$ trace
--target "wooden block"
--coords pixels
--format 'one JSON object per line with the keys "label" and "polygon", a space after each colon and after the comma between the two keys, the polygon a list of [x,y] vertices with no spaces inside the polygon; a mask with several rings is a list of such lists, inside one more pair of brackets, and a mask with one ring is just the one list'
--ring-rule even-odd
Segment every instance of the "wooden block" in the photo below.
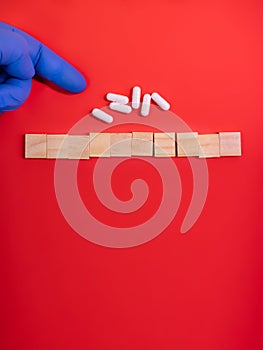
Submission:
{"label": "wooden block", "polygon": [[111,136],[111,157],[129,157],[131,156],[132,144],[132,134],[130,133],[112,133]]}
{"label": "wooden block", "polygon": [[109,133],[91,133],[89,134],[90,138],[90,157],[110,157],[111,136],[111,134]]}
{"label": "wooden block", "polygon": [[26,134],[25,137],[25,158],[46,158],[47,156],[47,135],[45,134]]}
{"label": "wooden block", "polygon": [[67,140],[68,140],[67,144],[68,150],[68,159],[89,159],[89,136],[87,135],[82,136],[76,135],[68,135]]}
{"label": "wooden block", "polygon": [[183,133],[178,133],[176,134],[177,146],[177,157],[199,156],[199,152],[198,133],[196,132],[187,132]]}
{"label": "wooden block", "polygon": [[199,146],[199,157],[201,158],[205,158],[220,157],[219,146],[219,135],[217,134],[203,134],[205,135],[200,135],[198,136]]}
{"label": "wooden block", "polygon": [[157,157],[175,157],[176,154],[175,149],[175,134],[174,132],[170,132],[168,133],[154,133],[154,156]]}
{"label": "wooden block", "polygon": [[153,156],[153,133],[151,132],[133,132],[132,135],[132,156]]}
{"label": "wooden block", "polygon": [[241,133],[239,132],[221,132],[219,133],[220,147],[220,155],[223,156],[241,156]]}
{"label": "wooden block", "polygon": [[67,139],[68,135],[63,135],[59,134],[61,135],[47,135],[47,158],[52,159],[67,159],[68,157],[68,152]]}

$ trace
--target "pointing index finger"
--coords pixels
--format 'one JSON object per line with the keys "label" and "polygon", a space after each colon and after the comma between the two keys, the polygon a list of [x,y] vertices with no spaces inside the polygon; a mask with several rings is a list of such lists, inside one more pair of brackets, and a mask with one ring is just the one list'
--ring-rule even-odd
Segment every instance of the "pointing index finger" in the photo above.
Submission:
{"label": "pointing index finger", "polygon": [[46,46],[39,41],[28,34],[20,30],[2,22],[0,22],[0,28],[12,31],[19,34],[24,37],[27,42],[29,46],[31,59],[35,67],[36,74],[54,83],[63,89],[73,93],[77,93],[83,91],[86,87],[86,81],[83,75],[75,68],[68,62],[62,58]]}

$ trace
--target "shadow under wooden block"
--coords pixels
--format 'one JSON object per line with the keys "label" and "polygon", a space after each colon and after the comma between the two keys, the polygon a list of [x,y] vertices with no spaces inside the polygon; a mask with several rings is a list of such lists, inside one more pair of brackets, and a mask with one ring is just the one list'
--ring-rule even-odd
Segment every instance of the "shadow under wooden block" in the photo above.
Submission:
{"label": "shadow under wooden block", "polygon": [[111,133],[91,133],[89,134],[90,140],[90,152],[89,156],[92,157],[110,157]]}
{"label": "shadow under wooden block", "polygon": [[47,156],[47,135],[45,134],[26,134],[25,137],[25,158],[46,158]]}
{"label": "shadow under wooden block", "polygon": [[200,135],[198,136],[199,146],[199,157],[202,158],[207,158],[220,157],[219,142],[219,135],[217,134],[203,134],[205,135]]}
{"label": "shadow under wooden block", "polygon": [[68,153],[67,140],[68,135],[63,135],[59,134],[61,135],[47,135],[47,158],[50,159],[67,159],[68,157]]}
{"label": "shadow under wooden block", "polygon": [[168,132],[166,133],[154,133],[154,156],[157,157],[174,157],[176,156],[175,147],[175,133],[173,132]]}
{"label": "shadow under wooden block", "polygon": [[187,132],[183,133],[178,133],[176,134],[177,148],[177,157],[199,156],[199,152],[198,133],[196,132]]}
{"label": "shadow under wooden block", "polygon": [[132,135],[132,156],[153,156],[153,133],[151,132],[133,132]]}
{"label": "shadow under wooden block", "polygon": [[241,133],[239,132],[220,132],[219,134],[220,148],[220,155],[223,156],[240,156],[242,155],[241,148]]}
{"label": "shadow under wooden block", "polygon": [[111,157],[131,157],[132,149],[132,134],[130,133],[112,133],[111,136],[111,149],[110,151]]}
{"label": "shadow under wooden block", "polygon": [[68,151],[68,159],[89,159],[89,136],[87,135],[68,135],[66,140]]}

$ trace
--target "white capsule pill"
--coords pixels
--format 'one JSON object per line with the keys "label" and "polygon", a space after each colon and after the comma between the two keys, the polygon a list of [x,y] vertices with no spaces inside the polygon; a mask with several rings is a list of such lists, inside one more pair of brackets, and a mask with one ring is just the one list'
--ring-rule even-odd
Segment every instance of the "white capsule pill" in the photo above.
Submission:
{"label": "white capsule pill", "polygon": [[134,109],[138,109],[140,105],[141,92],[141,88],[139,86],[135,86],[133,89],[132,94],[132,108]]}
{"label": "white capsule pill", "polygon": [[91,113],[94,117],[103,121],[107,123],[111,123],[113,122],[113,118],[112,116],[97,108],[96,108],[94,109],[93,109]]}
{"label": "white capsule pill", "polygon": [[162,109],[166,111],[170,109],[170,105],[163,97],[158,94],[159,93],[153,92],[155,93],[152,93],[151,97],[156,104]]}
{"label": "white capsule pill", "polygon": [[123,104],[127,104],[129,102],[129,98],[126,96],[118,94],[113,93],[109,93],[106,95],[106,99],[109,101],[116,102]]}
{"label": "white capsule pill", "polygon": [[118,102],[111,102],[109,106],[110,108],[111,109],[119,112],[124,113],[126,114],[131,113],[132,109],[129,105],[117,103]]}
{"label": "white capsule pill", "polygon": [[143,97],[143,99],[141,109],[141,115],[144,116],[148,116],[150,111],[150,109],[151,95],[149,94],[145,94]]}

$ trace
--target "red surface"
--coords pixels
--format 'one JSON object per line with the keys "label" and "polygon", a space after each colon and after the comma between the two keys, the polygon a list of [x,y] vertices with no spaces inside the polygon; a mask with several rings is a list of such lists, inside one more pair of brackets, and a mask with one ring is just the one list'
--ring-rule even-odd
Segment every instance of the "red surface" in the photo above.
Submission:
{"label": "red surface", "polygon": [[[1,3],[1,19],[26,30],[40,39],[76,65],[90,79],[90,86],[86,92],[77,96],[63,94],[35,81],[32,94],[24,106],[18,111],[2,115],[0,119],[1,183],[0,265],[1,277],[0,301],[1,305],[1,327],[0,348],[5,350],[22,349],[78,349],[107,350],[130,349],[231,350],[262,350],[263,293],[262,162],[262,141],[263,21],[262,0],[228,1],[120,1],[45,1],[41,5],[32,0],[14,1]],[[183,183],[183,199],[177,216],[167,229],[155,239],[139,247],[128,249],[113,249],[101,247],[84,240],[68,226],[57,205],[53,183],[54,161],[28,160],[23,159],[23,135],[28,132],[64,133],[94,106],[105,106],[104,94],[110,90],[128,93],[133,85],[139,83],[146,91],[159,90],[172,104],[172,109],[199,133],[235,130],[242,131],[243,157],[208,160],[210,182],[208,198],[202,215],[188,234],[180,236],[179,228],[188,205],[192,187],[190,170],[187,161],[178,162]],[[92,161],[81,168],[79,186],[84,187],[92,169]]]}

